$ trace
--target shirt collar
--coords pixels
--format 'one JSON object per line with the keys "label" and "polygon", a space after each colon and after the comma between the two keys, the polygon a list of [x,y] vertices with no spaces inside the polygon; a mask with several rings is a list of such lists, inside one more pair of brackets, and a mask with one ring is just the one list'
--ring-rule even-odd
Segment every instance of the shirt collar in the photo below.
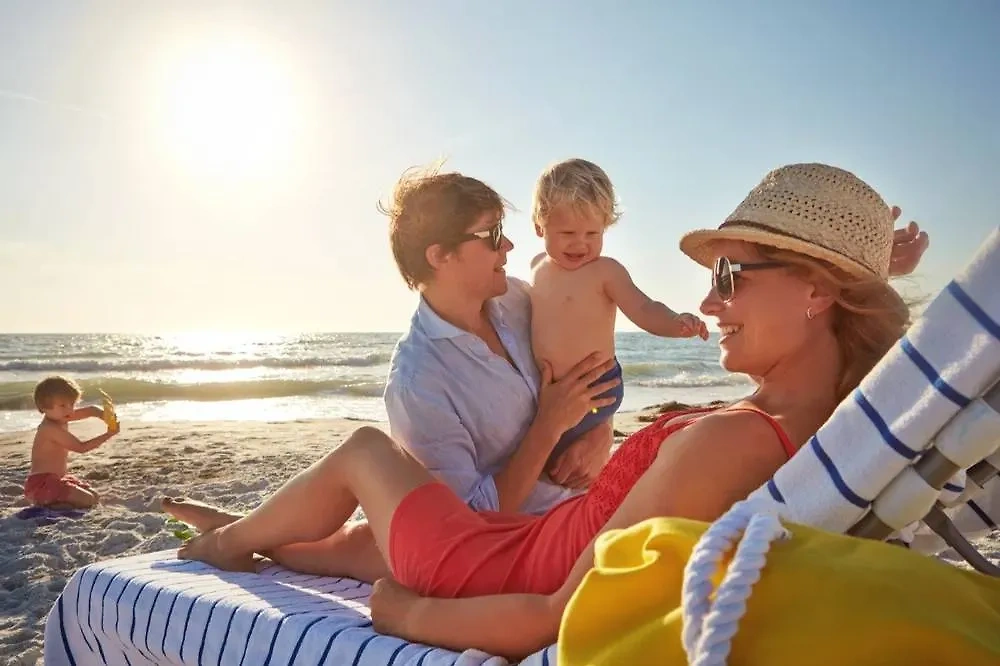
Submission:
{"label": "shirt collar", "polygon": [[[433,309],[421,294],[416,314],[420,327],[429,339],[451,339],[466,335],[472,335],[467,331],[463,330],[441,318]],[[492,322],[499,327],[504,325],[503,308],[497,297],[487,301],[488,312]]]}
{"label": "shirt collar", "polygon": [[495,297],[487,301],[488,313],[492,322],[499,327],[504,326],[504,314],[505,310],[501,301],[501,297]]}

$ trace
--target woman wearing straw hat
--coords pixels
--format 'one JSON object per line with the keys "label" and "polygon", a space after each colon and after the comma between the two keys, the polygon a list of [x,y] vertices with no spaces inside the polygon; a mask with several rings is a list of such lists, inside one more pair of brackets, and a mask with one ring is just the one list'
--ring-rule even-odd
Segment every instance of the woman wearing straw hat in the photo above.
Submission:
{"label": "woman wearing straw hat", "polygon": [[[362,428],[322,460],[294,478],[250,514],[205,531],[180,549],[179,557],[201,560],[225,569],[253,570],[253,556],[321,539],[338,530],[360,504],[397,583],[380,583],[372,600],[376,628],[408,638],[455,648],[476,647],[497,654],[526,654],[553,641],[562,608],[592,562],[594,537],[659,514],[712,521],[763,483],[826,421],[836,406],[903,333],[909,310],[888,283],[894,214],[873,189],[849,172],[822,164],[794,164],[771,171],[718,229],[692,232],[681,239],[681,250],[712,271],[712,286],[700,309],[719,320],[722,367],[754,377],[758,387],[753,395],[731,406],[670,414],[627,438],[586,493],[567,500],[540,516],[474,512],[378,429]],[[478,597],[473,599],[421,599],[405,588],[428,597]]]}

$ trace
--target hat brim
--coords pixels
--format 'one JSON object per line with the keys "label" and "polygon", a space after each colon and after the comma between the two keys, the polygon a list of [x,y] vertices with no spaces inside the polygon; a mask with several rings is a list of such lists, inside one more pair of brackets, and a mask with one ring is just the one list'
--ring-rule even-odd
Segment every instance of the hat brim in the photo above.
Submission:
{"label": "hat brim", "polygon": [[718,256],[712,246],[723,241],[738,241],[749,242],[790,251],[826,261],[852,275],[864,278],[880,277],[865,266],[837,252],[809,242],[763,229],[735,225],[718,229],[706,229],[693,231],[686,234],[680,239],[680,248],[683,253],[701,265],[711,268]]}

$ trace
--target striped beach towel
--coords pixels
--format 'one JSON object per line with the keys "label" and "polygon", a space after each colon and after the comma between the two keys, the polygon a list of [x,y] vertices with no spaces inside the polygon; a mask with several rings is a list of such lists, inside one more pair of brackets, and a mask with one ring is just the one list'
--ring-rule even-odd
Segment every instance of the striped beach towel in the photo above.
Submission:
{"label": "striped beach towel", "polygon": [[[51,609],[45,629],[44,657],[46,666],[136,666],[154,664],[273,666],[285,665],[342,666],[507,666],[508,660],[473,650],[458,653],[379,634],[373,630],[367,605],[371,586],[351,579],[304,575],[273,565],[258,574],[223,572],[199,562],[178,560],[173,550],[105,561],[77,570]],[[529,666],[555,664],[554,645],[522,662]]]}
{"label": "striped beach towel", "polygon": [[[877,494],[927,447],[936,434],[956,414],[1000,378],[1000,230],[994,230],[962,273],[949,283],[927,308],[922,316],[802,449],[750,498],[765,504],[789,520],[837,532],[844,532],[864,514]],[[989,484],[986,496],[978,503],[962,504],[955,521],[967,535],[994,530],[997,517],[988,515],[982,506],[999,507],[1000,483]],[[945,485],[944,504],[962,494],[966,487],[964,470]]]}

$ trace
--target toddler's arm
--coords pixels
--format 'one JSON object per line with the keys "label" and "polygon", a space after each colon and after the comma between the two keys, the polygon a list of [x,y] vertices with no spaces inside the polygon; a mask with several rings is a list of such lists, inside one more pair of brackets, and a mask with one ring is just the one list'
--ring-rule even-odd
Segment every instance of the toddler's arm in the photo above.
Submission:
{"label": "toddler's arm", "polygon": [[91,417],[102,419],[104,418],[104,412],[102,408],[93,405],[76,409],[69,418],[69,421],[76,421]]}
{"label": "toddler's arm", "polygon": [[604,274],[605,293],[629,319],[641,328],[652,334],[665,337],[689,337],[697,335],[707,340],[707,328],[701,320],[689,313],[679,314],[673,311],[664,304],[649,297],[634,284],[628,271],[617,261],[608,257],[601,257]]}
{"label": "toddler's arm", "polygon": [[97,448],[103,444],[120,431],[117,428],[113,430],[110,429],[104,433],[86,441],[82,441],[67,430],[53,427],[49,429],[46,435],[49,439],[66,449],[78,453],[85,453]]}

